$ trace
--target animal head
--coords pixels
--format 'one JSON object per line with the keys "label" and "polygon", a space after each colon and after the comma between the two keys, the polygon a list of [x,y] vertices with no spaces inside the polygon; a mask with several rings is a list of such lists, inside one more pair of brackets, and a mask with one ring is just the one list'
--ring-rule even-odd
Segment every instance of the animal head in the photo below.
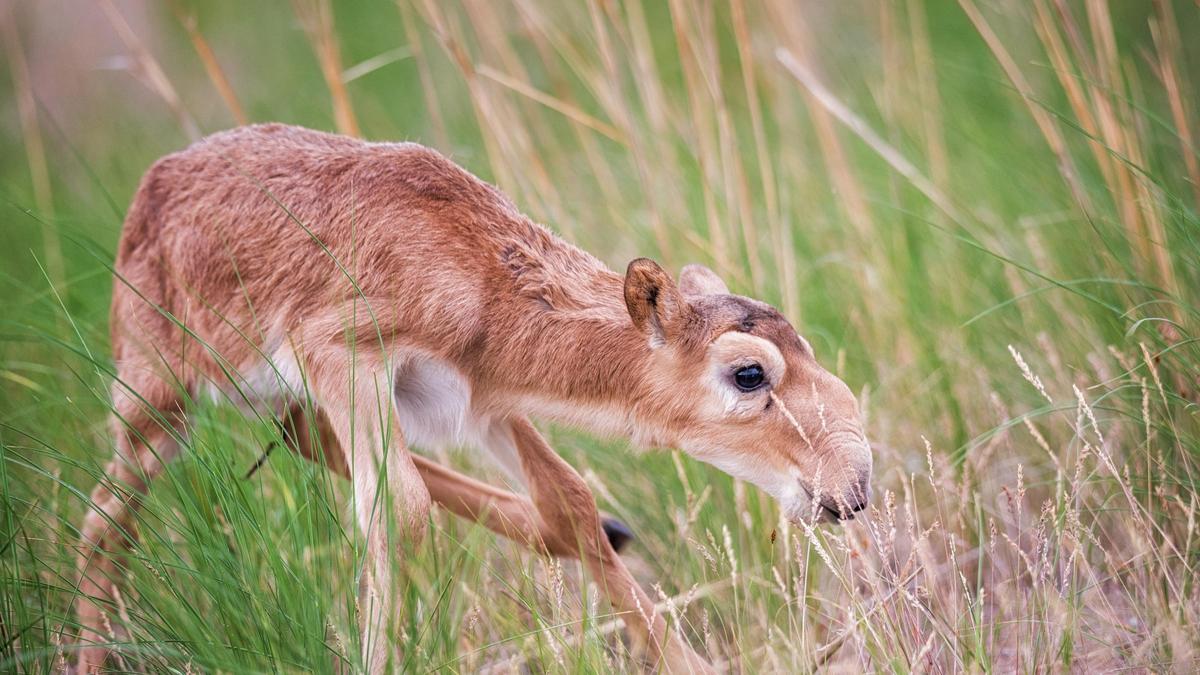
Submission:
{"label": "animal head", "polygon": [[785,514],[794,521],[848,519],[868,504],[872,461],[870,449],[862,428],[857,401],[848,386],[818,363],[809,344],[777,310],[762,302],[731,294],[723,281],[710,269],[695,264],[683,268],[677,284],[659,265],[644,257],[629,264],[624,285],[625,304],[635,327],[644,333],[651,346],[651,364],[645,376],[648,392],[645,406],[663,429],[663,437],[690,455],[765,490],[780,502]]}

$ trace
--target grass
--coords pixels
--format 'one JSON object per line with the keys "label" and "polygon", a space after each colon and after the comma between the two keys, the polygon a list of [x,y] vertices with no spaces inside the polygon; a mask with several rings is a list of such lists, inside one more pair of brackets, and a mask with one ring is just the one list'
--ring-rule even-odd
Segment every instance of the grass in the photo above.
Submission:
{"label": "grass", "polygon": [[[859,392],[875,452],[876,498],[869,517],[842,529],[796,530],[779,521],[776,506],[753,489],[672,452],[631,456],[626,446],[551,427],[550,440],[592,483],[602,507],[626,520],[638,536],[628,561],[674,624],[713,661],[741,671],[880,670],[1195,670],[1200,663],[1197,520],[1200,240],[1197,98],[1200,16],[1193,2],[812,2],[800,13],[788,2],[368,2],[334,6],[318,0],[290,4],[181,3],[132,15],[106,1],[83,26],[106,41],[91,57],[51,49],[48,35],[75,29],[29,2],[5,17],[0,184],[5,203],[0,245],[0,491],[0,671],[46,672],[70,659],[76,526],[112,448],[106,427],[112,371],[105,331],[113,246],[138,176],[158,156],[246,117],[429,143],[503,188],[532,216],[617,267],[644,253],[672,266],[705,261],[737,291],[776,303],[811,341],[820,359]],[[133,631],[118,666],[151,671],[326,671],[357,662],[356,593],[361,547],[340,479],[283,452],[247,481],[241,478],[274,431],[219,404],[198,404],[186,451],[148,495],[118,614]],[[574,562],[547,562],[439,513],[398,594],[408,623],[399,631],[408,670],[637,670],[616,622]],[[469,452],[452,452],[453,463],[488,476]],[[123,70],[94,69],[114,52]]]}

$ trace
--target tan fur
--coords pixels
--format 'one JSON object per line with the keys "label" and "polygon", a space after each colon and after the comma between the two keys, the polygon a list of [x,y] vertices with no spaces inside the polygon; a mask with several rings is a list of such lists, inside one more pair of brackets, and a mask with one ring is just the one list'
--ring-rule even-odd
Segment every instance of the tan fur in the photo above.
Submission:
{"label": "tan fur", "polygon": [[[729,294],[723,282],[705,267],[686,267],[678,285],[654,262],[639,258],[622,277],[524,217],[504,195],[432,150],[414,144],[370,143],[283,125],[263,125],[222,132],[157,162],[146,174],[130,208],[117,256],[111,320],[118,379],[113,388],[116,453],[83,527],[81,623],[84,642],[111,642],[113,581],[120,573],[110,553],[128,546],[136,502],[187,432],[184,401],[204,393],[228,398],[244,408],[284,418],[293,448],[353,480],[357,517],[371,556],[363,592],[383,604],[363,625],[372,645],[391,619],[388,548],[381,510],[390,508],[409,542],[422,538],[431,502],[545,552],[582,557],[651,660],[676,669],[706,670],[709,666],[666,626],[602,534],[593,496],[581,478],[546,444],[527,416],[549,417],[628,437],[642,445],[675,446],[772,492],[791,518],[809,517],[816,510],[848,516],[867,502],[871,457],[850,389],[816,363],[807,344],[778,312],[761,303]],[[407,444],[472,443],[517,459],[530,491],[529,499],[493,488],[410,453]],[[748,394],[732,388],[732,369],[755,361],[765,366],[771,382]],[[81,651],[83,669],[98,667],[107,656],[103,646]],[[369,669],[381,670],[390,655],[377,649],[366,656]]]}

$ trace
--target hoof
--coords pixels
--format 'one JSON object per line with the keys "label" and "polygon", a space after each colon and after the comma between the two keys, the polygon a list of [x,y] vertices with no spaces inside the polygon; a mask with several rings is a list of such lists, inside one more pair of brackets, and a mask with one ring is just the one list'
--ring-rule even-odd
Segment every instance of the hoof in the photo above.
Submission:
{"label": "hoof", "polygon": [[602,521],[602,528],[612,548],[619,554],[627,544],[634,539],[634,535],[627,525],[617,519],[609,517],[605,517]]}

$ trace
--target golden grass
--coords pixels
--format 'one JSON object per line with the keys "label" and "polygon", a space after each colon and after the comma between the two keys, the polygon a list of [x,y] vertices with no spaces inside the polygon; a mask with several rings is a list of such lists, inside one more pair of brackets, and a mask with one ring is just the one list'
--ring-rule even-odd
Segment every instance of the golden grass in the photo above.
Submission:
{"label": "golden grass", "polygon": [[132,62],[131,73],[141,81],[164,102],[175,117],[186,136],[191,140],[199,140],[201,135],[197,123],[185,107],[175,88],[161,66],[147,47],[130,26],[112,0],[97,0],[115,31],[129,51]]}
{"label": "golden grass", "polygon": [[179,23],[183,26],[208,77],[238,126],[248,124],[249,120],[223,69],[210,45],[199,30],[195,15],[187,11],[177,0],[172,0],[171,5]]}
{"label": "golden grass", "polygon": [[332,101],[336,128],[341,133],[352,136],[360,136],[360,129],[344,81],[339,41],[334,24],[333,9],[330,0],[292,0],[293,11],[303,27],[320,67]]}

